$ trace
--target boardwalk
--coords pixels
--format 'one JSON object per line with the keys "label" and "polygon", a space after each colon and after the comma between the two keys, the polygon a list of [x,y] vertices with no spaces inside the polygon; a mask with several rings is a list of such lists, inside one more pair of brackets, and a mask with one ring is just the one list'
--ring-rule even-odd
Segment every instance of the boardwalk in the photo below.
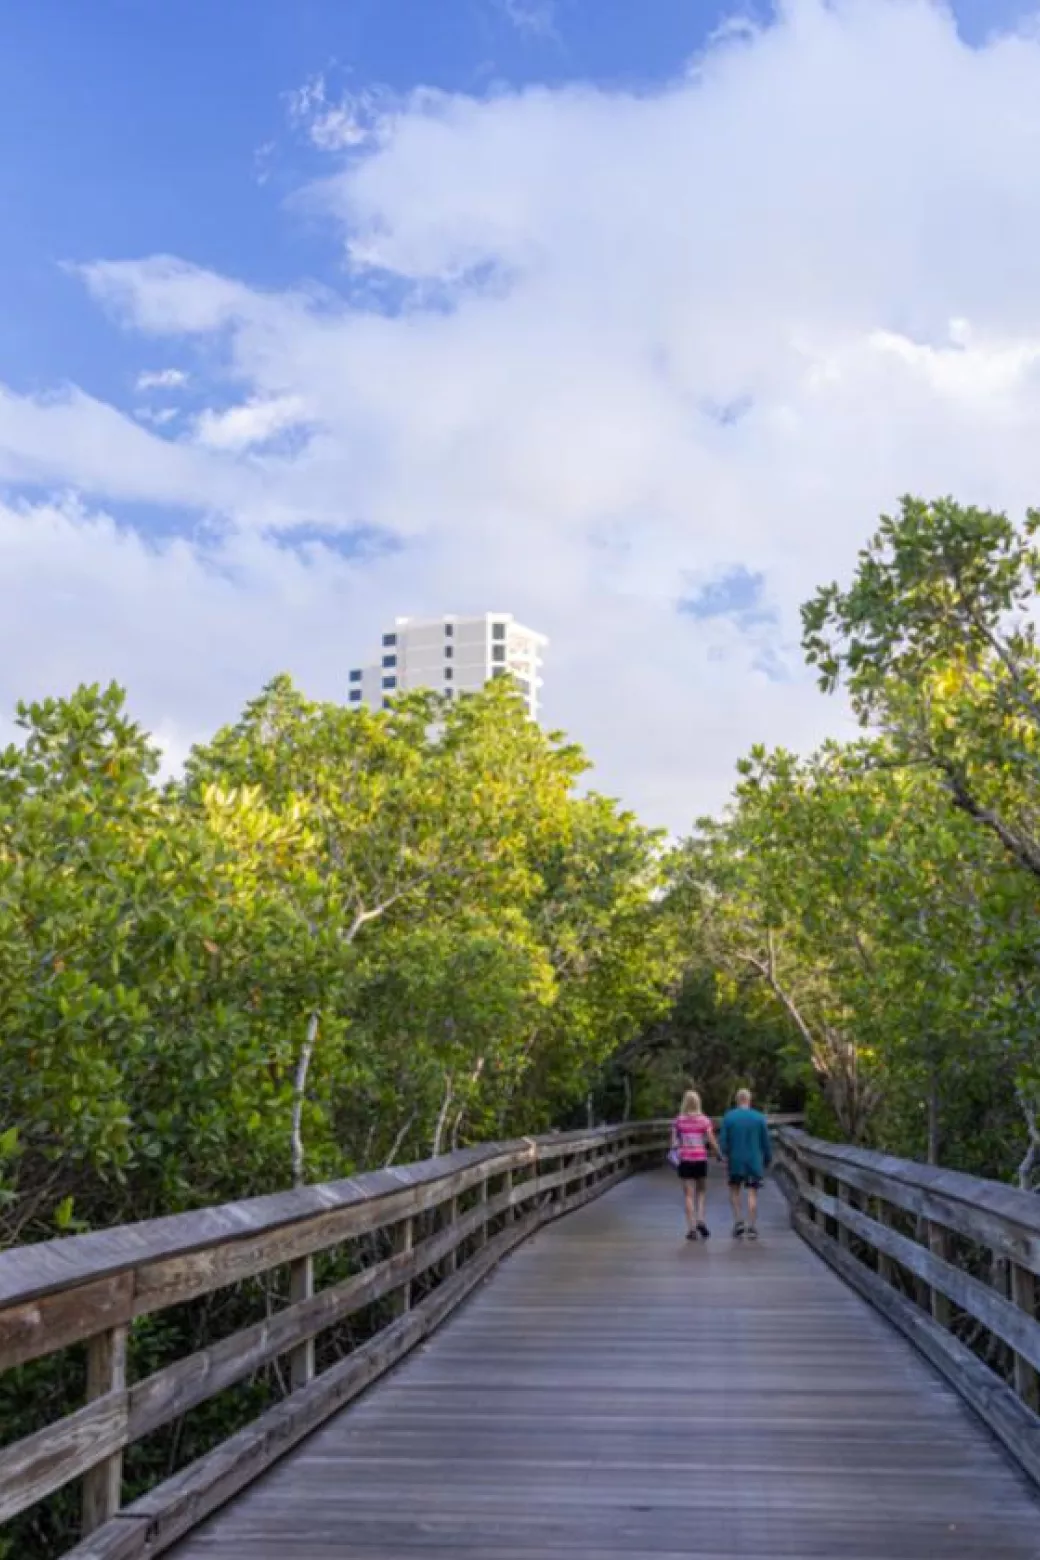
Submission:
{"label": "boardwalk", "polygon": [[963,1560],[1039,1560],[1040,1502],[952,1390],[791,1232],[778,1194],[768,1196],[759,1246],[736,1245],[729,1235],[723,1187],[712,1185],[713,1241],[690,1246],[677,1239],[680,1198],[670,1176],[637,1177],[524,1246],[424,1348],[172,1551],[179,1560],[442,1560],[584,1560],[652,1556],[657,1560]]}

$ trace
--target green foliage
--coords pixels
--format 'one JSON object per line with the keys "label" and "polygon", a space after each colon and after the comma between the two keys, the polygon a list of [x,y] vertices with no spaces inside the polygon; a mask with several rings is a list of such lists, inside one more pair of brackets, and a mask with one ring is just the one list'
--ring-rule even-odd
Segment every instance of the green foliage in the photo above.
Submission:
{"label": "green foliage", "polygon": [[674,972],[674,945],[652,899],[660,872],[656,837],[604,799],[574,792],[586,764],[579,750],[532,724],[506,683],[450,704],[419,693],[378,714],[308,701],[282,677],[190,759],[182,782],[157,784],[158,754],[127,714],[121,690],[91,688],[18,711],[25,741],[0,754],[0,1222],[5,1241],[31,1239],[285,1186],[294,1172],[316,1178],[438,1149],[479,1135],[540,1127],[586,1093],[606,1057],[660,1010]]}
{"label": "green foliage", "polygon": [[671,900],[700,955],[738,982],[755,980],[768,995],[821,1086],[808,1096],[812,1128],[1033,1185],[1040,1179],[1040,1047],[1037,1040],[1040,937],[1040,664],[1035,637],[1039,513],[1031,512],[1019,530],[1002,514],[906,499],[897,518],[884,517],[847,588],[827,586],[804,608],[805,651],[825,690],[846,689],[866,733],[860,742],[827,745],[807,759],[756,748],[742,764],[733,803],[721,821],[704,821],[676,857]]}
{"label": "green foliage", "polygon": [[[656,901],[662,873],[658,837],[604,798],[575,789],[587,766],[579,749],[533,725],[506,680],[456,702],[414,693],[379,715],[308,700],[280,677],[231,725],[192,753],[182,780],[161,785],[157,751],[128,714],[121,690],[92,688],[18,710],[23,739],[0,755],[0,1244],[41,1239],[253,1194],[441,1151],[480,1138],[546,1129],[581,1108],[608,1058],[663,1013],[679,964],[673,926]],[[281,1388],[270,1372],[132,1452],[128,1485],[138,1490],[227,1434]],[[262,1313],[248,1285],[212,1311],[202,1304],[136,1327],[130,1366],[137,1376]],[[42,1360],[0,1383],[6,1432],[26,1431],[40,1404],[79,1404],[81,1364]],[[72,1496],[14,1525],[17,1552],[46,1553],[76,1521]]]}
{"label": "green foliage", "polygon": [[[0,757],[0,1243],[43,1239],[443,1151],[470,1141],[604,1118],[669,1113],[691,1083],[717,1113],[745,1083],[767,1109],[806,1108],[810,1130],[1037,1186],[1040,1181],[1040,661],[1035,635],[1040,511],[1016,528],[1003,514],[907,499],[864,548],[849,586],[828,585],[804,609],[805,651],[826,690],[844,689],[863,726],[860,738],[803,756],[756,747],[741,764],[731,805],[672,849],[606,798],[576,789],[587,765],[579,749],[531,724],[506,680],[458,702],[413,693],[379,715],[308,700],[281,678],[191,758],[181,781],[159,784],[158,752],[128,715],[121,690],[92,688],[19,710],[24,739]],[[131,1367],[139,1375],[262,1313],[280,1298],[249,1286],[134,1329]],[[136,1490],[221,1438],[282,1389],[271,1371],[132,1453],[127,1475]],[[20,1434],[36,1410],[82,1400],[82,1361],[69,1353],[0,1381],[0,1416]],[[43,1554],[72,1529],[73,1508],[59,1501],[15,1526],[12,1552]]]}

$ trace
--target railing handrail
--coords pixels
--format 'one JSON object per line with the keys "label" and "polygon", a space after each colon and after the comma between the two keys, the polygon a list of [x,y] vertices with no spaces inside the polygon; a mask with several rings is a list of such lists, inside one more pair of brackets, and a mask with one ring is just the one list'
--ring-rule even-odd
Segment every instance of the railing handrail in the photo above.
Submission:
{"label": "railing handrail", "polygon": [[776,1133],[779,1182],[790,1202],[795,1230],[833,1267],[918,1347],[984,1420],[1033,1479],[1040,1484],[1040,1230],[1040,1201],[1025,1191],[955,1171],[920,1164],[849,1145],[826,1142],[790,1128]]}
{"label": "railing handrail", "polygon": [[[541,1135],[479,1145],[421,1161],[356,1174],[346,1178],[258,1196],[15,1247],[0,1253],[0,1310],[66,1289],[114,1276],[152,1262],[185,1256],[228,1242],[260,1237],[326,1214],[388,1199],[417,1187],[433,1187],[464,1170],[487,1166],[500,1159],[502,1170],[542,1158],[577,1152],[589,1141],[601,1143],[627,1131],[623,1125]],[[656,1122],[633,1122],[631,1127],[653,1129],[660,1125]]]}
{"label": "railing handrail", "polygon": [[792,1126],[784,1125],[781,1129],[786,1136],[810,1149],[819,1157],[840,1165],[871,1170],[893,1181],[973,1207],[982,1208],[1026,1230],[1040,1234],[1040,1196],[1004,1183],[948,1168],[900,1158],[882,1152],[816,1138]]}
{"label": "railing handrail", "polygon": [[[664,1155],[667,1124],[651,1121],[483,1145],[422,1162],[292,1191],[22,1248],[0,1256],[0,1371],[81,1343],[88,1345],[86,1405],[0,1450],[0,1523],[77,1480],[82,1480],[85,1539],[71,1553],[81,1560],[135,1560],[157,1555],[418,1344],[511,1249],[547,1222],[582,1205],[626,1175]],[[123,1450],[272,1362],[287,1360],[291,1391],[256,1419],[129,1507],[121,1507]],[[135,1319],[279,1269],[288,1274],[288,1304],[133,1382],[126,1371],[129,1328]],[[390,1302],[390,1320],[319,1375],[315,1369],[315,1340],[349,1318],[382,1300]],[[323,1288],[315,1289],[314,1256],[381,1231],[390,1238]],[[413,1304],[414,1291],[425,1279],[428,1291]]]}
{"label": "railing handrail", "polygon": [[[632,1130],[661,1131],[671,1118],[654,1118],[596,1128],[543,1134],[478,1145],[420,1161],[364,1172],[345,1178],[118,1225],[78,1235],[61,1236],[0,1251],[0,1324],[4,1310],[68,1289],[111,1278],[147,1264],[191,1255],[230,1242],[261,1237],[323,1215],[389,1199],[418,1187],[432,1188],[462,1171],[482,1167],[492,1174],[530,1162],[582,1151],[590,1142],[602,1143]],[[771,1126],[785,1128],[804,1119],[800,1114],[769,1116]]]}

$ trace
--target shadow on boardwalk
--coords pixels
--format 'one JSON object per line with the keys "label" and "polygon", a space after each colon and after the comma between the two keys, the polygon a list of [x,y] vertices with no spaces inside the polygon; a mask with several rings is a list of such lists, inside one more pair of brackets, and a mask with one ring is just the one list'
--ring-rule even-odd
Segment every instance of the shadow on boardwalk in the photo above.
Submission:
{"label": "shadow on boardwalk", "polygon": [[768,1191],[757,1247],[732,1241],[724,1187],[714,1179],[709,1204],[715,1235],[707,1244],[683,1242],[680,1194],[672,1176],[664,1173],[636,1178],[522,1246],[439,1334],[359,1402],[334,1419],[172,1552],[180,1560],[417,1560],[429,1556],[500,1560],[609,1560],[613,1556],[682,1560],[1039,1560],[1040,1501],[954,1392],[790,1231],[780,1195]]}

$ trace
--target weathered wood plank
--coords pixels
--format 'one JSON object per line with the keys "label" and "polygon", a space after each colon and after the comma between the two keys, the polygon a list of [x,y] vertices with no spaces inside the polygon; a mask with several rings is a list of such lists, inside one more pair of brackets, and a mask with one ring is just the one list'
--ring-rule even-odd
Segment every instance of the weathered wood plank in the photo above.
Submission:
{"label": "weathered wood plank", "polygon": [[295,1248],[289,1234],[294,1228],[337,1212],[347,1214],[362,1207],[381,1211],[359,1216],[356,1229],[346,1219],[347,1233],[330,1242],[392,1222],[400,1214],[434,1206],[454,1189],[460,1192],[479,1181],[486,1164],[489,1174],[530,1163],[537,1139],[479,1146],[414,1165],[363,1173],[351,1178],[81,1235],[11,1249],[0,1254],[0,1309],[22,1305],[38,1297],[131,1270],[183,1258],[215,1247],[239,1245],[271,1236],[283,1238],[290,1255],[277,1261],[307,1254]]}
{"label": "weathered wood plank", "polygon": [[[946,1263],[950,1261],[950,1233],[942,1226],[928,1220],[927,1227],[928,1246],[933,1256]],[[948,1298],[941,1288],[931,1287],[929,1291],[929,1304],[932,1316],[938,1325],[948,1329],[951,1319],[951,1306]]]}
{"label": "weathered wood plank", "polygon": [[869,1217],[836,1198],[803,1184],[802,1197],[826,1215],[843,1223],[862,1239],[909,1270],[932,1290],[936,1290],[967,1312],[1034,1366],[1040,1366],[1040,1326],[1011,1303],[956,1266],[934,1255],[928,1248]]}
{"label": "weathered wood plank", "polygon": [[148,1519],[144,1517],[130,1517],[123,1512],[95,1533],[83,1539],[69,1554],[70,1560],[73,1554],[80,1560],[139,1560],[148,1553]]}
{"label": "weathered wood plank", "polygon": [[880,1312],[911,1340],[994,1432],[1031,1478],[1040,1485],[1040,1419],[1026,1408],[1004,1383],[950,1333],[939,1327],[928,1314],[898,1294],[806,1218],[796,1214],[795,1225],[802,1237]]}
{"label": "weathered wood plank", "polygon": [[0,1451],[0,1523],[5,1522],[117,1453],[124,1444],[127,1420],[127,1396],[124,1390],[101,1398],[62,1420],[16,1442]]}
{"label": "weathered wood plank", "polygon": [[[366,1200],[245,1240],[219,1244],[179,1257],[148,1264],[138,1269],[135,1294],[135,1314],[141,1315],[177,1304],[384,1227],[435,1207],[452,1195],[460,1195],[483,1178],[483,1164],[476,1164],[446,1177],[430,1179],[374,1199]],[[509,1166],[522,1161],[519,1151],[505,1158]],[[491,1160],[492,1172],[498,1166],[501,1157]]]}
{"label": "weathered wood plank", "polygon": [[[87,1403],[126,1395],[128,1328],[124,1323],[93,1338],[88,1347],[87,1376]],[[85,1534],[91,1534],[116,1514],[120,1507],[123,1458],[121,1450],[115,1450],[84,1476],[82,1497],[82,1529]]]}
{"label": "weathered wood plank", "polygon": [[[92,1284],[133,1270],[173,1263],[216,1247],[236,1247],[275,1236],[276,1262],[289,1261],[323,1248],[293,1239],[293,1229],[338,1212],[346,1215],[341,1225],[332,1224],[328,1245],[427,1209],[480,1183],[481,1178],[587,1150],[599,1143],[631,1139],[652,1154],[663,1145],[664,1124],[651,1122],[477,1146],[414,1165],[363,1173],[351,1178],[100,1231],[12,1249],[0,1254],[0,1317],[38,1298],[77,1287]],[[241,1262],[231,1262],[229,1283],[260,1269],[243,1272]],[[15,1333],[32,1326],[32,1319],[9,1317]],[[126,1319],[115,1313],[99,1318],[105,1326]],[[191,1296],[173,1286],[171,1304]],[[155,1273],[149,1291],[162,1289]]]}
{"label": "weathered wood plank", "polygon": [[[290,1382],[292,1390],[296,1391],[305,1386],[313,1379],[315,1372],[315,1349],[313,1335],[305,1335],[293,1348],[290,1354]],[[314,1297],[314,1259],[311,1254],[293,1262],[290,1272],[290,1308],[298,1307]]]}
{"label": "weathered wood plank", "polygon": [[[126,1509],[126,1516],[148,1518],[140,1551],[127,1550],[127,1560],[159,1553],[259,1475],[312,1430],[365,1389],[440,1324],[495,1265],[539,1226],[537,1214],[509,1226],[451,1279],[367,1343],[265,1414],[249,1427]],[[72,1550],[69,1560],[84,1560],[81,1550]]]}
{"label": "weathered wood plank", "polygon": [[[413,1249],[414,1227],[413,1219],[409,1217],[400,1221],[393,1229],[393,1247],[395,1258],[410,1258]],[[407,1275],[400,1285],[395,1302],[395,1308],[398,1314],[402,1315],[410,1310],[412,1288],[411,1275],[414,1263],[410,1260],[402,1264]]]}
{"label": "weathered wood plank", "polygon": [[722,1179],[713,1175],[708,1204],[718,1234],[708,1244],[684,1242],[680,1197],[672,1176],[632,1179],[570,1220],[544,1226],[428,1344],[184,1540],[174,1560],[532,1560],[741,1560],[760,1555],[793,1560],[1036,1560],[1040,1506],[994,1441],[944,1381],[788,1229],[778,1199],[766,1188],[758,1246],[730,1240]]}
{"label": "weathered wood plank", "polygon": [[[1016,1265],[1011,1266],[1011,1289],[1013,1302],[1033,1325],[1040,1327],[1037,1321],[1037,1284],[1033,1273]],[[1020,1354],[1016,1353],[1014,1364],[1014,1384],[1018,1396],[1033,1413],[1040,1413],[1040,1375],[1035,1366]]]}
{"label": "weathered wood plank", "polygon": [[[274,1359],[418,1277],[484,1224],[485,1212],[480,1206],[418,1245],[402,1240],[395,1255],[371,1266],[357,1274],[179,1361],[134,1385],[129,1392],[128,1443],[133,1443],[236,1383]],[[500,1196],[490,1204],[493,1213],[503,1211],[506,1200]]]}
{"label": "weathered wood plank", "polygon": [[1040,1275],[1040,1199],[1012,1187],[936,1167],[921,1165],[845,1145],[824,1143],[794,1129],[785,1129],[781,1138],[802,1163],[825,1175],[841,1177],[849,1186],[962,1235]]}
{"label": "weathered wood plank", "polygon": [[[604,1181],[571,1194],[562,1204],[550,1204],[517,1217],[427,1297],[361,1348],[304,1387],[210,1454],[124,1511],[115,1522],[143,1522],[130,1537],[101,1530],[95,1539],[119,1544],[119,1560],[134,1560],[160,1552],[254,1478],[313,1428],[349,1401],[438,1326],[507,1254],[545,1224],[592,1201],[628,1175],[624,1165]],[[285,1350],[290,1339],[298,1341],[301,1322],[322,1330],[336,1306],[347,1311],[393,1290],[404,1272],[416,1273],[430,1267],[497,1213],[512,1211],[510,1198],[518,1188],[506,1187],[492,1199],[483,1199],[457,1221],[414,1247],[406,1247],[370,1271],[313,1297],[265,1322],[171,1367],[131,1389],[130,1437],[134,1440],[239,1378],[262,1359]],[[102,1553],[86,1544],[71,1552],[78,1560],[101,1560]]]}
{"label": "weathered wood plank", "polygon": [[112,1327],[129,1322],[132,1313],[133,1273],[121,1273],[0,1310],[0,1372],[83,1341]]}

